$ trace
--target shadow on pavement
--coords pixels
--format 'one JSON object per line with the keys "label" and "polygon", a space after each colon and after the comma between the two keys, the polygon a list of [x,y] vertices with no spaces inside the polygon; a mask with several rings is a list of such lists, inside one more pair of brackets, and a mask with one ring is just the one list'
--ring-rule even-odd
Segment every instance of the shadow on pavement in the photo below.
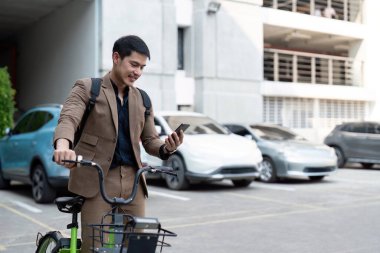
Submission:
{"label": "shadow on pavement", "polygon": [[347,163],[344,168],[347,169],[363,170],[368,171],[366,170],[371,170],[380,171],[380,165],[376,164],[372,165],[374,166],[370,168],[364,168],[361,164],[357,163]]}
{"label": "shadow on pavement", "polygon": [[[10,188],[1,190],[2,191],[7,192],[11,192],[20,196],[25,197],[32,199],[33,199],[32,191],[32,187],[30,185],[24,184],[17,182],[12,182]],[[64,196],[72,196],[75,194],[70,193],[67,189],[57,189],[57,197]]]}
{"label": "shadow on pavement", "polygon": [[[207,183],[207,182],[195,184],[191,184],[190,188],[184,191],[201,191],[199,192],[206,191],[220,191],[228,189],[232,189],[235,188],[232,183],[233,182],[227,181],[223,181],[219,182],[213,182]],[[169,189],[166,185],[165,180],[147,179],[147,183],[152,186]],[[243,188],[237,188],[240,189],[245,189]]]}

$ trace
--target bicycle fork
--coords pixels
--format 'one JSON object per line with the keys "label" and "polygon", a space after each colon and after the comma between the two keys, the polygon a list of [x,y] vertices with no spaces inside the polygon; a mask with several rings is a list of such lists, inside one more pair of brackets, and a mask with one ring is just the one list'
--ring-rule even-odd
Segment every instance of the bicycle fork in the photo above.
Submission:
{"label": "bicycle fork", "polygon": [[124,216],[115,212],[115,207],[112,212],[112,220],[111,224],[113,224],[109,229],[110,233],[108,235],[108,239],[106,244],[106,248],[112,248],[116,247],[117,248],[121,248],[123,243],[123,232]]}

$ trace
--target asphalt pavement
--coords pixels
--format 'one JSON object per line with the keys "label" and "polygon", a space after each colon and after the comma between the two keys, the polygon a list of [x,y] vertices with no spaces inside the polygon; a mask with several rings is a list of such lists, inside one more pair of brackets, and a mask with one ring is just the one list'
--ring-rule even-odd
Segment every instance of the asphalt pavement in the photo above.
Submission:
{"label": "asphalt pavement", "polygon": [[[236,188],[228,181],[211,184],[196,185],[187,191],[173,191],[166,189],[162,183],[150,182],[150,196],[147,202],[147,216],[158,217],[163,227],[178,233],[178,238],[168,238],[173,247],[162,250],[168,253],[232,253],[256,253],[375,253],[380,252],[380,166],[369,169],[362,169],[358,164],[344,169],[341,169],[321,182],[311,182],[305,179],[293,179],[274,184],[266,184],[255,181],[247,188]],[[58,212],[54,204],[35,204],[31,196],[30,187],[17,184],[10,190],[0,190],[0,252],[15,253],[36,251],[35,240],[38,232],[44,233],[50,230],[59,230],[67,234],[66,226],[70,221],[70,216]]]}

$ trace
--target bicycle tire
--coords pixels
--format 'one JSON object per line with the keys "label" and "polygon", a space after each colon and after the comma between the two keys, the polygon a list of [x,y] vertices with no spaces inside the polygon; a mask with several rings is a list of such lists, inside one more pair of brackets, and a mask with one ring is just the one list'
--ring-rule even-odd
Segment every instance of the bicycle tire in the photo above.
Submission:
{"label": "bicycle tire", "polygon": [[57,253],[59,250],[61,246],[60,243],[60,239],[63,238],[62,234],[58,231],[54,231],[46,233],[43,237],[42,237],[38,240],[37,244],[37,248],[36,253]]}

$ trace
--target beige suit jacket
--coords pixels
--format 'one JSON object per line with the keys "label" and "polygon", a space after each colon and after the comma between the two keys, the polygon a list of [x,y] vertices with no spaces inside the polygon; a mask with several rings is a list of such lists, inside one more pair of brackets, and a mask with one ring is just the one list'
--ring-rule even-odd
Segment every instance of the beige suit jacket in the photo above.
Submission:
{"label": "beige suit jacket", "polygon": [[[118,116],[116,100],[116,96],[108,73],[102,79],[101,89],[95,105],[87,120],[80,139],[75,148],[76,155],[82,155],[84,159],[94,161],[100,164],[103,169],[105,177],[107,176],[113,157],[117,141],[118,125]],[[134,87],[130,87],[128,97],[129,119],[130,133],[133,150],[134,155],[139,167],[142,167],[139,142],[141,141],[147,153],[159,157],[159,147],[165,143],[160,140],[154,125],[153,108],[149,116],[145,117],[145,110],[142,97],[139,91]],[[58,124],[55,131],[54,142],[58,139],[63,138],[68,140],[73,144],[74,134],[81,120],[90,97],[91,83],[91,78],[76,81],[69,96],[66,100],[63,106]],[[93,197],[99,192],[99,186],[97,173],[94,168],[81,166],[71,169],[68,189],[72,192],[85,197]],[[141,181],[146,197],[147,195],[147,188],[144,176]]]}

